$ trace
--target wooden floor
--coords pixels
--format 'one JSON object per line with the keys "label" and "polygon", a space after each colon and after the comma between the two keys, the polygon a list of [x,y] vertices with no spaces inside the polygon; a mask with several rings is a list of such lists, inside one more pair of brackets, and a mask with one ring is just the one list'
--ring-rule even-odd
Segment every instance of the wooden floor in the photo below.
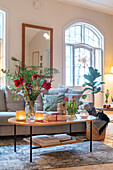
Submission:
{"label": "wooden floor", "polygon": [[[77,167],[65,168],[53,169],[56,170],[87,170],[85,169],[90,170],[113,170],[113,163],[109,163],[111,164],[103,164],[97,165],[83,166]],[[103,143],[113,148],[113,123],[109,123],[109,126],[108,124],[105,140],[104,139]],[[106,113],[110,119],[111,120],[113,120],[113,112],[106,112]],[[53,170],[52,168],[51,170]]]}

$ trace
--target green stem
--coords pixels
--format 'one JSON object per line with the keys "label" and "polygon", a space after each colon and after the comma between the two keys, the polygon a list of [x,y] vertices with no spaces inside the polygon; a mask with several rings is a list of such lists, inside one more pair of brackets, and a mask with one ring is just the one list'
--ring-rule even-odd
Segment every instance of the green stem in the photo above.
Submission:
{"label": "green stem", "polygon": [[33,107],[31,103],[31,101],[26,87],[24,83],[23,85],[25,90],[29,101],[30,106],[33,112],[34,112]]}

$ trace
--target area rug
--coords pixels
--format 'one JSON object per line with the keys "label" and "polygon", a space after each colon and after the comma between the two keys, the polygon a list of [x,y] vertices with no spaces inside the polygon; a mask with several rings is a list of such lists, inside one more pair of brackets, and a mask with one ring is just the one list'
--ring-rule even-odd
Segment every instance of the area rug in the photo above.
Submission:
{"label": "area rug", "polygon": [[42,148],[34,150],[33,151],[33,161],[31,164],[29,161],[29,145],[17,145],[17,150],[16,154],[14,151],[14,147],[12,145],[10,146],[1,146],[0,149],[0,170],[41,170],[46,169],[63,168],[80,166],[91,165],[102,164],[109,163],[113,163],[113,148],[111,148],[103,143],[94,141],[93,144],[93,151],[91,154],[89,151],[89,142],[79,143],[54,147]]}

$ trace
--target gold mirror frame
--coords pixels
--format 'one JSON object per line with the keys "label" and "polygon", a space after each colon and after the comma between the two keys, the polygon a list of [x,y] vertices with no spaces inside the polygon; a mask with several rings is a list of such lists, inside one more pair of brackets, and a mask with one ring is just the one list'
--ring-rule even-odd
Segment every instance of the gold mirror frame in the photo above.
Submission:
{"label": "gold mirror frame", "polygon": [[53,29],[51,28],[34,25],[28,24],[23,23],[22,26],[22,64],[25,65],[25,29],[28,28],[40,29],[43,30],[50,31],[50,68],[53,68]]}

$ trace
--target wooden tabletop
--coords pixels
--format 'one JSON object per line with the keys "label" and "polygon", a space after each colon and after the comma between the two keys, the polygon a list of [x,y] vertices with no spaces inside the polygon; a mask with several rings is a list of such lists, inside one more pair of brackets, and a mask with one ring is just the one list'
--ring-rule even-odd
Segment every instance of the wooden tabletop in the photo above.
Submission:
{"label": "wooden tabletop", "polygon": [[79,114],[75,116],[77,116],[78,117],[73,120],[69,121],[70,120],[64,121],[50,121],[38,122],[34,122],[22,121],[18,121],[17,122],[16,117],[9,118],[8,121],[10,124],[18,125],[25,126],[45,126],[60,125],[73,123],[77,123],[88,122],[92,121],[96,119],[96,117],[89,115],[87,119],[82,119]]}

